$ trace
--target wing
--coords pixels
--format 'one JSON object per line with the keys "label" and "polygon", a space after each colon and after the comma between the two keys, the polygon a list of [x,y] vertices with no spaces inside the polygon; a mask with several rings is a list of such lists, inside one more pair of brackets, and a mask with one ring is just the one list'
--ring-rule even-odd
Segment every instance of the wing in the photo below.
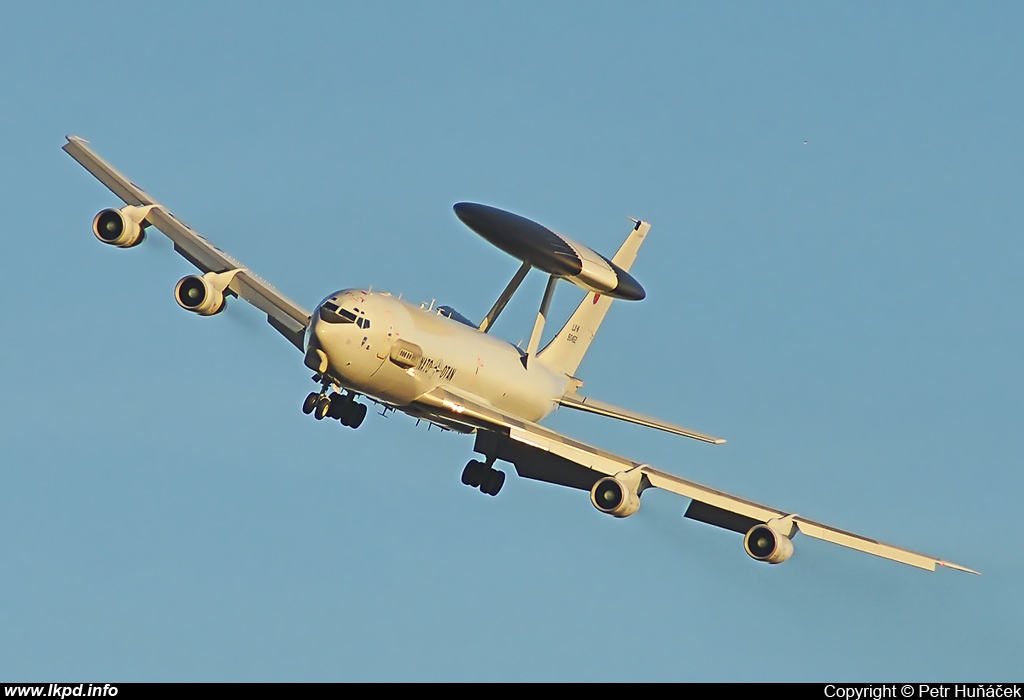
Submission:
{"label": "wing", "polygon": [[131,206],[152,207],[145,216],[145,223],[150,224],[170,239],[176,251],[204,273],[220,273],[236,271],[223,293],[236,295],[267,314],[268,322],[298,349],[304,350],[303,338],[310,321],[310,313],[277,291],[274,287],[212,244],[151,197],[145,191],[114,168],[91,149],[85,140],[69,135],[63,149],[126,204]]}
{"label": "wing", "polygon": [[759,557],[747,547],[752,557],[773,563],[783,561],[793,550],[788,541],[797,533],[931,571],[940,566],[977,574],[973,569],[891,545],[807,519],[799,515],[762,505],[697,483],[574,440],[539,425],[518,419],[484,403],[480,399],[462,394],[450,388],[440,387],[416,399],[421,411],[430,413],[443,421],[478,429],[476,451],[513,463],[521,476],[588,490],[612,477],[624,491],[636,494],[635,507],[620,512],[598,508],[623,518],[639,508],[639,495],[647,488],[661,489],[692,499],[684,517],[749,535],[759,525],[786,540],[778,551],[784,552],[779,558]]}

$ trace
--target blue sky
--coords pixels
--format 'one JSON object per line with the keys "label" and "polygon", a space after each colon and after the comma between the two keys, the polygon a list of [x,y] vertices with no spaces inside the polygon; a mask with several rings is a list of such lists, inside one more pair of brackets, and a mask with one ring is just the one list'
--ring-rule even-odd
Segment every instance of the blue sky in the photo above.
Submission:
{"label": "blue sky", "polygon": [[[1019,680],[1024,656],[1021,439],[1022,130],[1020,6],[1006,3],[295,3],[226,3],[166,8],[102,2],[11,6],[0,24],[0,182],[3,194],[0,373],[0,562],[0,680]],[[472,440],[371,413],[358,432],[308,419],[298,408],[312,385],[299,355],[243,303],[214,318],[193,318],[172,301],[173,284],[191,268],[158,236],[126,252],[101,246],[88,231],[92,215],[117,201],[59,149],[73,132],[212,240],[309,308],[334,289],[370,285],[482,317],[518,264],[465,229],[450,210],[455,201],[480,201],[524,214],[610,255],[638,216],[653,226],[633,272],[649,292],[643,303],[617,303],[579,372],[589,395],[730,439],[719,448],[587,415],[554,414],[545,424],[583,440],[748,498],[979,569],[983,576],[921,571],[803,538],[787,564],[771,568],[748,559],[737,535],[680,518],[686,501],[649,491],[639,515],[620,522],[597,513],[584,493],[511,477],[493,500],[459,483]],[[527,339],[544,280],[532,276],[493,330],[514,342]],[[553,314],[565,315],[580,295],[563,284]]]}

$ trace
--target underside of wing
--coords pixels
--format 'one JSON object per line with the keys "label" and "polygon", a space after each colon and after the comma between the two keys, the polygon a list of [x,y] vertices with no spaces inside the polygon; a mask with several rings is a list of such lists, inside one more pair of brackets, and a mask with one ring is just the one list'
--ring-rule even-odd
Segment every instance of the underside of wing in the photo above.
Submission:
{"label": "underside of wing", "polygon": [[788,558],[788,553],[774,562],[772,554],[761,554],[753,541],[757,536],[763,536],[773,543],[777,555],[792,550],[789,541],[798,533],[892,560],[933,571],[937,565],[972,573],[979,573],[954,563],[892,545],[803,518],[799,515],[768,507],[679,477],[645,465],[640,469],[652,487],[663,489],[693,499],[684,516],[745,534],[745,547],[753,558],[772,563],[778,563]]}
{"label": "underside of wing", "polygon": [[809,520],[797,514],[756,503],[608,452],[507,414],[477,399],[447,388],[438,388],[418,399],[417,404],[439,417],[477,430],[475,450],[491,458],[513,463],[519,476],[591,491],[591,503],[601,511],[617,517],[626,517],[639,511],[641,494],[648,488],[661,489],[691,499],[684,517],[744,534],[744,550],[756,560],[777,565],[793,554],[792,540],[798,533],[884,558],[932,571],[941,566],[971,573],[978,573],[966,567]]}
{"label": "underside of wing", "polygon": [[[280,293],[274,287],[208,241],[99,156],[80,137],[68,136],[68,141],[62,148],[128,206],[121,210],[103,210],[94,220],[94,232],[101,241],[120,247],[132,247],[143,240],[143,229],[151,225],[173,241],[174,250],[205,274],[183,279],[176,290],[179,303],[186,309],[205,315],[219,312],[223,307],[223,295],[233,295],[241,298],[267,314],[268,323],[302,351],[304,333],[310,322],[310,313]],[[178,294],[185,282],[184,294]]]}

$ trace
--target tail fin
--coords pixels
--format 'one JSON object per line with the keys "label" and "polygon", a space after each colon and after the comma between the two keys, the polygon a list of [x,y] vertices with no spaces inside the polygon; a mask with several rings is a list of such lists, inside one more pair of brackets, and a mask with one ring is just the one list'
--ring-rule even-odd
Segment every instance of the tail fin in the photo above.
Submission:
{"label": "tail fin", "polygon": [[[575,373],[605,317],[613,299],[611,297],[589,292],[563,327],[555,337],[536,357],[539,362],[554,370],[571,376]],[[614,264],[628,272],[650,228],[650,223],[635,220],[635,226],[612,260]]]}

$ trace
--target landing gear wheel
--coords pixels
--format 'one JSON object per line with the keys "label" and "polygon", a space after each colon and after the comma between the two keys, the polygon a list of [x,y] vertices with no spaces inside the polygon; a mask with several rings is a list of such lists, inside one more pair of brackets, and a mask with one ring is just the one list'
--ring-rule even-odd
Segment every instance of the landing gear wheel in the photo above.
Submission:
{"label": "landing gear wheel", "polygon": [[326,416],[335,419],[342,419],[345,415],[347,407],[344,397],[336,393],[332,393],[329,398],[330,400],[330,405]]}
{"label": "landing gear wheel", "polygon": [[313,416],[315,419],[320,420],[327,416],[331,404],[331,400],[327,396],[323,396],[318,399]]}
{"label": "landing gear wheel", "polygon": [[473,460],[466,464],[461,477],[462,483],[468,486],[475,488],[481,486],[481,477],[484,475],[480,472],[485,466],[483,463]]}
{"label": "landing gear wheel", "polygon": [[366,416],[368,410],[366,405],[353,403],[351,405],[351,409],[347,417],[347,425],[354,429],[358,428],[362,423]]}
{"label": "landing gear wheel", "polygon": [[493,497],[499,493],[504,483],[506,476],[504,472],[492,469],[488,469],[483,479],[480,488],[482,492]]}
{"label": "landing gear wheel", "polygon": [[302,405],[302,412],[307,415],[312,413],[316,407],[319,396],[319,393],[313,392],[306,397]]}

